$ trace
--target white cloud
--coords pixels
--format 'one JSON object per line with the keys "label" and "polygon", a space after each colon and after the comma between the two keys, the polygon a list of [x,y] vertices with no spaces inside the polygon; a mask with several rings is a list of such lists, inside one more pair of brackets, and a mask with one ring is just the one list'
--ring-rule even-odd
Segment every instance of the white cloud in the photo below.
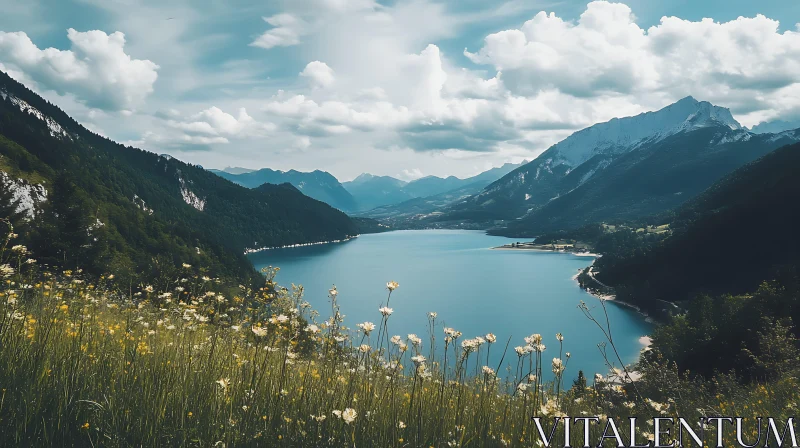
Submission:
{"label": "white cloud", "polygon": [[419,168],[414,168],[410,169],[406,169],[401,172],[398,176],[400,179],[409,181],[418,179],[423,177],[424,175]]}
{"label": "white cloud", "polygon": [[310,84],[313,88],[327,88],[332,86],[335,80],[334,71],[326,63],[319,61],[312,61],[306,65],[305,69],[299,75],[308,79]]}
{"label": "white cloud", "polygon": [[278,47],[286,47],[300,44],[300,38],[305,32],[307,25],[303,20],[291,14],[284,13],[268,17],[264,17],[263,20],[273,27],[262,34],[249,45],[267,49]]}
{"label": "white cloud", "polygon": [[213,146],[224,145],[272,136],[277,128],[273,123],[257,121],[247,113],[246,108],[240,108],[235,116],[215,106],[212,106],[197,113],[185,115],[176,110],[167,110],[148,120],[148,129],[139,140],[124,142],[128,144],[160,153],[168,149],[186,150],[201,149],[208,149]]}
{"label": "white cloud", "polygon": [[695,22],[674,17],[663,17],[659,24],[645,30],[638,26],[629,7],[623,3],[590,2],[576,23],[566,21],[551,13],[540,12],[519,29],[511,29],[488,35],[478,52],[463,52],[472,62],[489,65],[503,72],[503,83],[516,95],[531,96],[545,90],[553,90],[586,100],[610,95],[625,96],[647,102],[671,100],[690,95],[731,107],[734,112],[744,115],[743,122],[756,120],[758,113],[748,120],[747,114],[774,107],[791,95],[790,103],[800,106],[800,98],[789,88],[800,81],[800,33],[793,31],[779,32],[779,23],[760,15],[753,18],[741,18],[723,23],[707,19]]}
{"label": "white cloud", "polygon": [[215,143],[228,143],[228,138],[254,138],[263,137],[276,129],[275,124],[257,122],[247,112],[245,108],[240,108],[236,117],[213,106],[190,117],[186,120],[169,120],[165,123],[170,127],[182,131],[187,135],[193,137],[216,137]]}
{"label": "white cloud", "polygon": [[311,145],[311,141],[309,137],[307,136],[298,136],[293,145],[293,147],[297,149],[304,150],[310,147]]}
{"label": "white cloud", "polygon": [[132,59],[125,51],[125,35],[120,32],[109,34],[99,31],[79,32],[70,28],[66,34],[71,43],[71,50],[60,50],[55,48],[39,49],[24,32],[0,32],[0,61],[9,66],[10,70],[20,72],[46,90],[53,90],[62,95],[71,94],[90,107],[107,110],[130,110],[141,106],[147,96],[152,93],[159,66],[149,60]]}

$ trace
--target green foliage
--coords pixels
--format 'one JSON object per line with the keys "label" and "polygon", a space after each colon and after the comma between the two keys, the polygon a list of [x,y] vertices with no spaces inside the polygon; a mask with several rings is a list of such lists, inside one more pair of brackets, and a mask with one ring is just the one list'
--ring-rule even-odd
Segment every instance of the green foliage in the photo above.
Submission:
{"label": "green foliage", "polygon": [[[0,101],[0,168],[12,177],[45,184],[50,198],[42,206],[42,213],[21,233],[24,242],[48,264],[74,268],[79,265],[96,276],[109,271],[109,267],[135,270],[128,273],[133,283],[147,281],[153,273],[163,270],[166,264],[176,266],[185,263],[207,266],[221,275],[251,282],[259,277],[244,254],[245,249],[341,239],[357,234],[358,230],[346,215],[285,185],[268,185],[252,190],[234,184],[198,167],[177,160],[118,144],[85,129],[59,109],[0,72],[0,88],[9,98]],[[67,132],[66,136],[51,131],[47,123],[12,103],[12,98],[22,100],[56,122]],[[194,198],[197,208],[187,204]]]}
{"label": "green foliage", "polygon": [[800,350],[797,339],[798,329],[793,322],[800,322],[800,279],[788,276],[782,280],[765,283],[752,295],[701,296],[689,302],[687,313],[674,317],[667,323],[656,328],[652,336],[654,349],[658,354],[675,363],[683,370],[687,370],[707,378],[722,373],[732,373],[745,380],[773,380],[798,373]]}

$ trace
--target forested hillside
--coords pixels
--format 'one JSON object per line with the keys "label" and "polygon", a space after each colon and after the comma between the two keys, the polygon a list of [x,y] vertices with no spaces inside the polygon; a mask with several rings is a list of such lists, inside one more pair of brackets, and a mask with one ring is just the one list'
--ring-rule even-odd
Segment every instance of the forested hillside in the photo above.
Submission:
{"label": "forested hillside", "polygon": [[800,235],[797,230],[800,211],[800,143],[783,147],[735,171],[677,210],[671,218],[670,226],[672,235],[655,244],[631,245],[625,250],[617,250],[597,260],[598,280],[615,287],[619,298],[649,308],[655,306],[655,300],[682,301],[703,294],[739,294],[754,291],[761,282],[785,276],[791,277],[800,263]]}
{"label": "forested hillside", "polygon": [[357,234],[358,230],[346,215],[321,202],[308,198],[292,187],[272,185],[252,190],[234,184],[197,166],[113,142],[87,130],[60,110],[0,71],[0,168],[4,173],[1,181],[5,208],[22,211],[14,220],[19,233],[41,261],[67,268],[81,267],[96,273],[136,272],[148,276],[183,263],[205,266],[217,274],[245,279],[257,275],[243,253],[247,248],[339,239]]}

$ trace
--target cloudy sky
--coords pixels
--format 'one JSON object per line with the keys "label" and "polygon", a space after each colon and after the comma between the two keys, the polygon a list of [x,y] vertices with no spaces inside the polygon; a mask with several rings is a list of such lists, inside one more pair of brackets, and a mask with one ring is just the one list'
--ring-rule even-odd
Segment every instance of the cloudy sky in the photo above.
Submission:
{"label": "cloudy sky", "polygon": [[531,158],[574,131],[597,122],[659,108],[688,95],[730,108],[741,124],[752,126],[764,121],[800,120],[800,2],[789,0],[626,0],[623,4],[601,1],[469,0],[0,0],[0,68],[54,102],[89,128],[112,139],[211,168],[241,167],[309,170],[324,169],[347,181],[363,171],[409,179],[427,175],[470,175],[505,162]]}

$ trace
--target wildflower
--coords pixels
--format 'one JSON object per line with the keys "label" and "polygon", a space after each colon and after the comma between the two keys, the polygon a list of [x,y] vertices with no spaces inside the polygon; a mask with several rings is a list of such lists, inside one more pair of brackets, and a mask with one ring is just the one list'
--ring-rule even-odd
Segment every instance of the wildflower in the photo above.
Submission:
{"label": "wildflower", "polygon": [[388,307],[383,307],[379,309],[380,313],[385,317],[386,317],[390,316],[393,312],[393,309]]}
{"label": "wildflower", "polygon": [[540,353],[544,352],[546,350],[546,346],[544,344],[540,343],[532,346],[531,347],[532,350],[537,352]]}
{"label": "wildflower", "polygon": [[344,420],[346,424],[349,424],[356,420],[357,415],[357,412],[352,408],[346,408],[342,414],[342,419]]}
{"label": "wildflower", "polygon": [[333,409],[332,414],[338,418],[341,418],[342,414],[342,411],[338,410],[334,410]]}
{"label": "wildflower", "polygon": [[373,323],[369,322],[365,322],[363,323],[357,324],[357,327],[362,329],[366,335],[368,335],[375,329],[375,325]]}
{"label": "wildflower", "polygon": [[333,298],[335,298],[338,294],[338,292],[335,286],[335,284],[329,291],[329,295]]}
{"label": "wildflower", "polygon": [[317,421],[318,422],[323,422],[327,417],[327,416],[323,414],[317,416],[311,415],[311,418]]}
{"label": "wildflower", "polygon": [[483,366],[482,369],[484,375],[490,377],[495,375],[495,370],[488,366]]}
{"label": "wildflower", "polygon": [[400,285],[395,281],[389,281],[391,282],[387,282],[386,286],[389,291],[393,291]]}
{"label": "wildflower", "polygon": [[526,392],[529,386],[528,385],[524,383],[521,383],[517,385],[517,388],[516,388],[519,393],[523,393]]}
{"label": "wildflower", "polygon": [[81,426],[81,429],[86,430],[88,430],[90,426],[91,425],[87,422],[85,423]]}
{"label": "wildflower", "polygon": [[154,292],[154,288],[150,285],[147,285],[144,289],[145,292],[150,293]]}
{"label": "wildflower", "polygon": [[402,342],[401,336],[399,335],[395,335],[390,338],[390,342],[395,345],[400,345]]}
{"label": "wildflower", "polygon": [[311,324],[305,327],[305,331],[315,334],[319,332],[320,331],[317,325],[313,324]]}
{"label": "wildflower", "polygon": [[267,329],[266,329],[262,327],[252,327],[252,329],[251,329],[254,334],[259,337],[262,337],[267,335]]}
{"label": "wildflower", "polygon": [[411,358],[412,362],[414,362],[415,365],[419,366],[425,363],[426,362],[426,358],[424,356],[420,355],[416,355]]}
{"label": "wildflower", "polygon": [[453,339],[455,339],[461,336],[463,334],[462,333],[452,328],[446,327],[444,329],[444,333],[449,337]]}
{"label": "wildflower", "polygon": [[437,319],[435,318],[439,315],[435,312],[429,312],[428,315],[428,317],[432,319]]}
{"label": "wildflower", "polygon": [[421,345],[422,341],[416,334],[408,334],[408,339],[413,345],[417,346]]}
{"label": "wildflower", "polygon": [[15,252],[22,254],[28,253],[27,252],[27,248],[23,245],[15,245],[12,247],[12,251]]}
{"label": "wildflower", "polygon": [[595,382],[602,382],[604,381],[604,377],[601,374],[597,373],[595,375]]}
{"label": "wildflower", "polygon": [[562,373],[565,369],[563,362],[560,358],[554,358],[552,362],[552,370],[554,374],[558,375]]}
{"label": "wildflower", "polygon": [[359,346],[359,351],[363,353],[366,353],[370,351],[371,350],[371,346],[367,344],[363,344]]}
{"label": "wildflower", "polygon": [[569,359],[571,357],[571,353],[570,352],[566,352],[565,355],[565,357]]}
{"label": "wildflower", "polygon": [[229,387],[230,383],[230,379],[228,378],[221,378],[221,379],[216,381],[217,385],[218,384],[225,390]]}
{"label": "wildflower", "polygon": [[24,262],[27,264],[32,264],[36,263],[36,260],[31,258],[29,258]]}
{"label": "wildflower", "polygon": [[549,399],[546,403],[541,406],[541,411],[543,415],[548,416],[559,417],[563,417],[566,415],[559,410],[557,402],[553,399]]}
{"label": "wildflower", "polygon": [[284,323],[288,321],[289,319],[288,317],[282,314],[281,314],[275,319],[280,323]]}
{"label": "wildflower", "polygon": [[495,343],[497,339],[497,337],[492,333],[488,333],[487,335],[486,333],[485,339],[491,344]]}
{"label": "wildflower", "polygon": [[403,421],[399,421],[398,424],[398,428],[401,429],[405,429],[407,426]]}
{"label": "wildflower", "polygon": [[1,265],[0,266],[0,277],[8,277],[14,274],[15,271],[13,267],[12,267],[8,264],[3,264]]}
{"label": "wildflower", "polygon": [[560,342],[562,342],[564,339],[563,335],[561,333],[557,333],[556,335],[556,339]]}
{"label": "wildflower", "polygon": [[515,351],[519,357],[521,357],[527,355],[531,350],[530,346],[526,345],[527,346],[519,346],[515,347]]}
{"label": "wildflower", "polygon": [[191,265],[186,263],[183,263],[182,266],[183,268],[187,269],[191,268]]}
{"label": "wildflower", "polygon": [[479,346],[479,344],[478,340],[474,339],[466,339],[462,341],[461,345],[464,350],[468,353],[477,350]]}
{"label": "wildflower", "polygon": [[525,342],[529,345],[534,346],[542,343],[543,338],[542,338],[541,334],[534,334],[530,336],[525,338],[524,337]]}
{"label": "wildflower", "polygon": [[248,412],[246,411],[250,408],[246,405],[243,405],[242,408],[243,411],[246,412]]}

